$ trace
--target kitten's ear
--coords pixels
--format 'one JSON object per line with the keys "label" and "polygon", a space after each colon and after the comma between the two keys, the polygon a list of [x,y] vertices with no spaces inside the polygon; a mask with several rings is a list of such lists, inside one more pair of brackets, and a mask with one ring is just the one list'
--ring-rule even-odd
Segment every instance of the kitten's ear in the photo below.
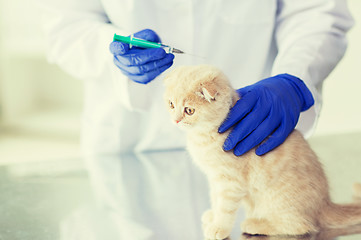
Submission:
{"label": "kitten's ear", "polygon": [[211,87],[205,87],[203,86],[200,92],[195,93],[200,96],[209,102],[214,101],[215,101],[215,97],[217,93],[216,89]]}

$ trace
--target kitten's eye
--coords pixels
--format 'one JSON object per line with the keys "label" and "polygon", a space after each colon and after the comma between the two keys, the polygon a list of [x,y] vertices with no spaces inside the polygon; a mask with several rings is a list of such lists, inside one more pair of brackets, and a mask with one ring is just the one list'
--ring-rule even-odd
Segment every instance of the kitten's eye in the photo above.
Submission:
{"label": "kitten's eye", "polygon": [[195,111],[195,109],[193,108],[184,107],[186,108],[184,110],[187,115],[193,115]]}
{"label": "kitten's eye", "polygon": [[173,104],[170,100],[169,103],[169,107],[172,109],[174,109],[174,105]]}

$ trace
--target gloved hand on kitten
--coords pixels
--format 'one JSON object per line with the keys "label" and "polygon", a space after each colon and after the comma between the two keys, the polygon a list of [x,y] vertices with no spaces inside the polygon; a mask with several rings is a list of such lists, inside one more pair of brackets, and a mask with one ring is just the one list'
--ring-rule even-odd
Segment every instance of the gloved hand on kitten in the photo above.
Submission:
{"label": "gloved hand on kitten", "polygon": [[[152,48],[146,49],[135,47],[130,48],[129,44],[113,41],[110,45],[110,51],[114,56],[114,62],[117,67],[130,79],[135,82],[143,84],[147,84],[154,79],[173,64],[174,55],[170,53],[166,53],[164,49],[160,48]],[[134,38],[135,37],[154,42],[161,42],[159,36],[153,31],[149,29],[145,29],[134,34]]]}
{"label": "gloved hand on kitten", "polygon": [[219,128],[220,133],[226,132],[229,128],[234,127],[225,142],[223,147],[226,152],[234,148],[234,154],[239,156],[247,152],[251,149],[262,143],[256,150],[256,155],[262,155],[282,144],[287,137],[294,129],[298,121],[301,112],[310,108],[314,103],[313,96],[302,80],[289,74],[281,74],[260,81],[252,85],[237,90],[241,98],[230,111],[229,115]]}

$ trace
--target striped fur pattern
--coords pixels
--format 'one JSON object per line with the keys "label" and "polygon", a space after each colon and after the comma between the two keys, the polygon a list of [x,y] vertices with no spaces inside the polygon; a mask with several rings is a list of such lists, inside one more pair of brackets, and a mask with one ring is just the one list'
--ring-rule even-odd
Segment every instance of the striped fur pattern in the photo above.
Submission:
{"label": "striped fur pattern", "polygon": [[[230,109],[239,98],[226,77],[221,71],[214,67],[205,65],[200,66],[184,66],[174,69],[165,79],[165,102],[175,124],[187,131],[187,147],[194,161],[206,175],[209,180],[211,208],[203,214],[202,218],[204,234],[207,239],[223,239],[229,236],[234,223],[237,211],[241,205],[246,209],[246,220],[241,224],[242,231],[251,234],[274,235],[302,235],[317,232],[322,229],[340,227],[361,224],[361,204],[336,205],[330,201],[328,183],[322,167],[315,154],[303,137],[297,130],[293,131],[282,145],[261,157],[255,154],[254,149],[237,158],[232,152],[223,151],[222,146],[229,132],[218,134],[218,128],[226,117]],[[361,186],[354,186],[360,195],[354,199],[361,197]]]}

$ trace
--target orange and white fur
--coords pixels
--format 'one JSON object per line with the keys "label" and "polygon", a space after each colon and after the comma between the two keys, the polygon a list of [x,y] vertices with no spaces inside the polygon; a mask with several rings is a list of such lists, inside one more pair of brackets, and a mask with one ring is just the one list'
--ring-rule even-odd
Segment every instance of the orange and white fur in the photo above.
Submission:
{"label": "orange and white fur", "polygon": [[263,156],[256,156],[254,149],[237,158],[232,152],[224,152],[222,146],[229,132],[218,134],[218,128],[227,116],[229,110],[239,98],[237,94],[224,74],[215,67],[204,65],[200,66],[185,66],[174,69],[165,79],[165,101],[174,122],[187,132],[187,148],[195,162],[207,176],[210,188],[211,208],[203,214],[202,218],[204,234],[207,239],[223,239],[229,236],[234,223],[237,210],[242,204],[246,210],[246,219],[241,225],[242,231],[249,234],[276,235],[300,235],[313,233],[327,228],[343,228],[354,225],[361,224],[361,204],[338,205],[331,202],[329,192],[327,180],[322,167],[315,154],[303,137],[297,130],[293,131],[282,145]]}

